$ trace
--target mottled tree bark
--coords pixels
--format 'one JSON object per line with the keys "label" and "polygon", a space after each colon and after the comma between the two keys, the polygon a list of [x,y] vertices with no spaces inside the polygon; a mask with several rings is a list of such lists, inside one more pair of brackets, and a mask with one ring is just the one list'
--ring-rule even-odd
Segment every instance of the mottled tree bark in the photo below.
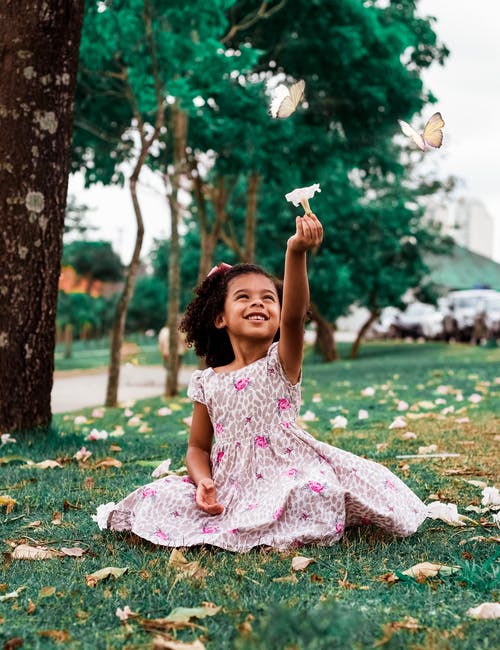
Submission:
{"label": "mottled tree bark", "polygon": [[355,340],[351,348],[350,354],[350,358],[353,359],[357,358],[357,357],[361,343],[366,333],[374,322],[379,317],[380,313],[380,309],[376,309],[371,311],[369,316],[358,332]]}
{"label": "mottled tree bark", "polygon": [[179,226],[181,214],[181,209],[178,197],[180,186],[181,175],[185,172],[186,162],[186,149],[188,118],[187,113],[179,109],[178,105],[174,104],[172,108],[171,129],[174,136],[174,170],[170,177],[171,188],[168,196],[171,218],[171,234],[168,279],[168,320],[167,324],[169,331],[169,350],[165,391],[167,398],[178,394],[178,378],[180,362],[179,347],[179,338],[180,334],[178,330],[180,305],[180,276],[181,254],[179,236]]}
{"label": "mottled tree bark", "polygon": [[72,132],[73,103],[84,0],[65,1],[61,0],[3,0],[0,4],[0,230],[0,431],[18,431],[38,428],[48,429],[51,419],[50,399],[53,379],[56,311]]}

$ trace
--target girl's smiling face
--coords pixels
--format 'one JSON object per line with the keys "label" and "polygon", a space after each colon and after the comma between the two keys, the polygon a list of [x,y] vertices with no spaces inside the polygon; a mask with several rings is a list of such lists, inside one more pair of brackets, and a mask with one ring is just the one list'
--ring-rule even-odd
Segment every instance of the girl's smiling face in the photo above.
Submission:
{"label": "girl's smiling face", "polygon": [[246,273],[235,277],[229,282],[223,312],[216,317],[215,324],[217,328],[226,328],[229,334],[236,336],[273,339],[279,327],[281,309],[277,290],[272,280],[261,274],[255,273]]}

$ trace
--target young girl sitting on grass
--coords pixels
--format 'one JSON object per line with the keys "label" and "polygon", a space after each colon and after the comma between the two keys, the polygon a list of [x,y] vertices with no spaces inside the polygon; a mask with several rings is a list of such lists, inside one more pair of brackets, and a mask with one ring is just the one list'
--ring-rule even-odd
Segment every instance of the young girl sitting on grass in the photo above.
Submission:
{"label": "young girl sitting on grass", "polygon": [[193,343],[198,356],[204,357],[209,368],[193,373],[187,394],[195,401],[186,460],[189,476],[168,475],[134,491],[119,503],[100,506],[96,518],[101,528],[128,530],[154,543],[172,547],[210,544],[234,551],[246,551],[260,545],[283,549],[309,543],[329,545],[341,539],[346,526],[374,524],[402,537],[414,533],[426,516],[426,507],[410,489],[384,466],[316,440],[297,425],[301,397],[300,388],[305,316],[310,302],[305,255],[322,241],[322,226],[314,214],[296,218],[296,232],[287,242],[283,288],[258,266],[246,264],[215,266],[198,288],[181,324],[189,343]]}

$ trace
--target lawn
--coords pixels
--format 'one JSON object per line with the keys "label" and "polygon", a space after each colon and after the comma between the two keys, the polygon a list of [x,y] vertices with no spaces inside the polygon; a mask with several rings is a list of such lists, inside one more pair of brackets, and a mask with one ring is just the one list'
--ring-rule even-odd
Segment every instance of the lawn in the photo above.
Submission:
{"label": "lawn", "polygon": [[[128,534],[100,531],[90,517],[99,504],[118,499],[150,479],[151,472],[163,460],[171,457],[173,470],[183,466],[191,404],[184,394],[171,400],[156,398],[101,411],[87,410],[55,417],[53,434],[45,439],[27,434],[1,447],[0,510],[3,568],[0,580],[0,635],[5,647],[99,649],[180,648],[290,650],[339,648],[490,649],[498,647],[498,620],[476,620],[466,614],[470,607],[499,600],[499,531],[492,518],[495,511],[481,508],[482,489],[498,482],[500,426],[500,350],[460,345],[391,343],[365,344],[359,360],[323,364],[309,354],[304,367],[303,402],[304,427],[322,440],[389,466],[426,501],[452,502],[469,518],[467,525],[454,527],[440,520],[428,519],[414,536],[401,540],[370,528],[348,530],[340,544],[326,548],[311,546],[284,552],[261,549],[239,555],[212,548],[180,549],[188,565],[167,549],[142,542]],[[406,575],[402,572],[421,562],[432,562],[453,568],[428,577]],[[46,547],[47,559],[15,559],[21,544]],[[127,570],[121,575],[92,580],[87,576],[108,566]],[[300,555],[315,561],[299,571],[292,570],[292,559]],[[121,622],[115,611],[126,606],[138,615]],[[346,429],[332,429],[331,420],[340,414],[348,419]],[[106,440],[86,440],[93,428],[109,433]],[[84,445],[92,454],[85,462],[72,457]],[[405,428],[388,428],[398,415],[406,419]],[[48,460],[58,462],[54,468],[30,464]],[[171,616],[177,607],[197,609]],[[368,419],[357,419],[360,408],[368,412]],[[409,430],[416,438],[402,439]],[[429,458],[431,453],[454,455]],[[177,645],[166,640],[175,636]]]}

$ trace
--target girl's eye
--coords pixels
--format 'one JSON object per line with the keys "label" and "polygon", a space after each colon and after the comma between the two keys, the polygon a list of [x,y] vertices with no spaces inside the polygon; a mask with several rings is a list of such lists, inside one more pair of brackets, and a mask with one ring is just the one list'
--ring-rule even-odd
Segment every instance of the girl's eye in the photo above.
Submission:
{"label": "girl's eye", "polygon": [[270,300],[274,301],[274,296],[270,294],[271,295],[267,295],[263,297],[265,298],[263,299]]}

